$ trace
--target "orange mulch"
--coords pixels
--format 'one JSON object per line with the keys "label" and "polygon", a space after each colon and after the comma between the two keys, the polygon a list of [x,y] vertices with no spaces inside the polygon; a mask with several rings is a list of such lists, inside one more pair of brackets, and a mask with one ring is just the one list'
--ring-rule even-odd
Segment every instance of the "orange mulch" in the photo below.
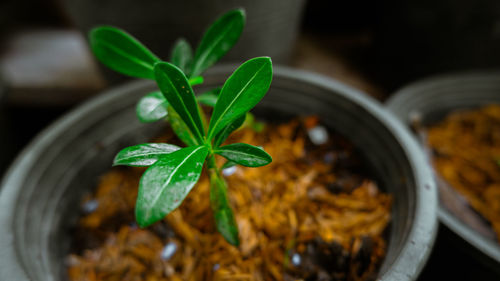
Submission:
{"label": "orange mulch", "polygon": [[205,174],[180,207],[162,221],[146,229],[139,229],[133,222],[133,211],[139,178],[144,169],[114,168],[103,176],[96,190],[83,204],[88,210],[80,219],[74,234],[74,251],[68,257],[68,274],[71,280],[144,280],[148,281],[177,280],[374,280],[386,250],[385,230],[390,220],[391,196],[380,191],[374,181],[367,178],[349,143],[337,136],[331,134],[328,143],[314,146],[308,138],[306,128],[318,124],[314,117],[304,121],[295,121],[280,125],[267,125],[263,134],[247,129],[239,130],[229,141],[261,145],[273,158],[272,165],[256,168],[237,167],[233,174],[225,176],[229,187],[229,194],[238,224],[241,244],[238,248],[231,246],[215,231],[209,201],[209,183]]}
{"label": "orange mulch", "polygon": [[466,198],[472,207],[490,222],[500,242],[500,109],[500,105],[491,105],[475,110],[454,112],[449,115],[441,122],[429,128],[428,133],[428,143],[434,151],[434,164],[437,170],[447,182]]}

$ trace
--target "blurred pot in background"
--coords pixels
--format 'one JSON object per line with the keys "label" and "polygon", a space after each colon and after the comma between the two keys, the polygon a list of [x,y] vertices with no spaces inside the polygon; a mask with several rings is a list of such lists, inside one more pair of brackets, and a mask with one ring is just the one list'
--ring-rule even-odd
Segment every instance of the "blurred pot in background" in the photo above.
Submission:
{"label": "blurred pot in background", "polygon": [[381,2],[376,13],[378,18],[375,28],[374,73],[378,74],[380,79],[392,90],[412,80],[436,73],[477,68],[488,68],[500,66],[500,1],[490,0],[478,0],[474,1],[460,0],[454,1],[436,0],[408,0],[404,1],[386,0]]}
{"label": "blurred pot in background", "polygon": [[93,27],[99,24],[113,25],[122,28],[135,36],[161,58],[165,60],[169,59],[171,47],[179,37],[185,37],[193,46],[198,43],[203,33],[212,21],[225,12],[231,9],[241,7],[246,10],[247,19],[244,31],[238,43],[225,57],[225,61],[242,61],[249,58],[259,56],[271,56],[275,63],[287,63],[292,51],[298,32],[305,0],[275,0],[271,1],[253,0],[200,0],[172,1],[150,0],[143,1],[125,0],[59,0],[62,9],[71,22],[85,34]]}
{"label": "blurred pot in background", "polygon": [[[397,91],[387,102],[387,108],[391,111],[405,124],[409,127],[413,125],[422,126],[417,132],[424,148],[427,152],[430,160],[439,152],[428,143],[427,135],[430,126],[444,120],[450,113],[466,110],[477,109],[487,105],[500,104],[500,71],[475,71],[442,75],[428,78],[412,83]],[[450,242],[461,254],[465,254],[482,264],[498,276],[500,276],[500,244],[490,222],[471,206],[478,206],[471,203],[468,197],[453,187],[439,169],[435,168],[435,176],[440,196],[439,220],[456,235],[447,237]],[[462,177],[464,169],[459,167],[470,167],[478,161],[484,161],[485,156],[480,156],[479,151],[485,148],[480,148],[481,142],[476,134],[465,131],[461,133],[464,138],[475,140],[474,149],[469,149],[472,156],[466,165],[458,164],[462,161],[458,154],[453,160],[458,166],[448,166],[459,170]],[[492,193],[486,193],[486,188],[494,183],[494,179],[489,179],[486,183],[474,185],[487,197]],[[485,276],[475,276],[475,280],[490,280],[487,276],[492,273],[485,272]],[[485,178],[488,174],[477,167],[475,171]],[[461,119],[465,127],[474,128],[474,123],[467,123]],[[488,205],[490,201],[483,199],[480,204]],[[494,210],[494,206],[490,205],[485,208]],[[485,121],[483,126],[489,126]],[[494,196],[491,200],[498,200]],[[495,155],[486,155],[490,158]],[[492,144],[496,144],[492,138]],[[454,148],[449,151],[457,150]]]}
{"label": "blurred pot in background", "polygon": [[360,0],[341,1],[321,0],[308,0],[305,8],[304,15],[303,25],[307,32],[314,33],[322,33],[329,37],[341,35],[345,36],[355,36],[366,32],[372,28],[376,14],[374,10],[380,5],[380,1]]}

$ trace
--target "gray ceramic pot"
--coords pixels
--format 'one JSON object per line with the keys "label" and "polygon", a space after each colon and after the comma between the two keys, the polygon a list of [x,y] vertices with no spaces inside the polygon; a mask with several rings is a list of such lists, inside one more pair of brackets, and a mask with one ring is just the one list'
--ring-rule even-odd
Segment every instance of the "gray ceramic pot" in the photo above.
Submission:
{"label": "gray ceramic pot", "polygon": [[271,56],[275,62],[285,63],[289,58],[298,32],[305,0],[275,0],[271,1],[261,0],[192,0],[176,1],[154,0],[137,1],[133,0],[58,0],[65,14],[76,27],[86,34],[93,27],[99,24],[113,25],[125,29],[136,37],[164,60],[168,60],[173,43],[180,37],[184,37],[193,45],[197,44],[206,28],[219,16],[231,9],[242,7],[246,10],[247,22],[241,38],[235,47],[223,58],[227,61],[240,61],[259,56]]}
{"label": "gray ceramic pot", "polygon": [[[24,151],[14,163],[3,182],[0,197],[0,276],[6,280],[63,280],[65,268],[62,261],[69,247],[68,227],[75,221],[81,196],[84,192],[95,185],[98,177],[110,168],[113,156],[120,148],[146,141],[157,133],[161,126],[140,124],[136,119],[134,107],[139,97],[157,87],[150,81],[137,81],[109,91],[86,103],[62,118],[39,135]],[[254,111],[257,116],[269,117],[317,114],[327,126],[343,134],[358,147],[364,159],[380,181],[382,188],[394,195],[394,200],[387,255],[380,271],[380,280],[403,281],[416,279],[430,252],[435,236],[437,224],[437,195],[430,171],[417,145],[402,124],[375,101],[361,93],[338,82],[313,74],[275,66],[275,73],[270,91]],[[201,90],[221,85],[235,67],[219,67],[211,70],[207,75]]]}
{"label": "gray ceramic pot", "polygon": [[[493,103],[500,103],[500,72],[474,72],[439,76],[423,80],[412,84],[396,92],[387,102],[387,107],[401,120],[409,126],[417,117],[420,123],[424,126],[440,120],[452,111],[460,109],[470,109]],[[460,248],[479,259],[495,271],[500,273],[500,245],[495,239],[495,235],[482,218],[462,203],[463,199],[437,174],[436,179],[439,187],[440,199],[439,218],[443,224],[459,236]]]}
{"label": "gray ceramic pot", "polygon": [[0,178],[3,174],[4,170],[7,166],[8,161],[11,155],[7,149],[7,148],[12,146],[11,137],[8,133],[8,127],[7,117],[5,111],[6,90],[1,80],[0,82],[0,139]]}

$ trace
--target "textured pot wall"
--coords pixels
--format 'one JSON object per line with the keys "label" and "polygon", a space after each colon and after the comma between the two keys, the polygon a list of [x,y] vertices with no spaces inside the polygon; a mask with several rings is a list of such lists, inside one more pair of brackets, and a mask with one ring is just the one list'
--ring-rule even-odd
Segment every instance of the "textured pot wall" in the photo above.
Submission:
{"label": "textured pot wall", "polygon": [[[0,223],[0,276],[15,280],[60,280],[64,278],[64,265],[62,261],[69,247],[68,227],[76,222],[79,202],[83,193],[96,185],[97,177],[108,170],[114,154],[122,147],[146,141],[160,130],[156,124],[148,125],[141,124],[136,120],[134,106],[139,97],[157,87],[150,81],[138,81],[110,91],[87,103],[51,126],[34,141],[17,160],[2,185]],[[436,224],[437,195],[428,169],[416,144],[400,123],[373,100],[361,93],[340,83],[308,73],[282,68],[275,68],[274,80],[268,94],[255,110],[257,116],[271,118],[286,116],[318,114],[327,126],[342,133],[356,145],[380,182],[382,188],[394,195],[393,220],[391,224],[388,252],[380,273],[380,280],[402,281],[415,279],[426,261],[434,240]],[[221,67],[212,69],[199,91],[223,84],[232,68]]]}

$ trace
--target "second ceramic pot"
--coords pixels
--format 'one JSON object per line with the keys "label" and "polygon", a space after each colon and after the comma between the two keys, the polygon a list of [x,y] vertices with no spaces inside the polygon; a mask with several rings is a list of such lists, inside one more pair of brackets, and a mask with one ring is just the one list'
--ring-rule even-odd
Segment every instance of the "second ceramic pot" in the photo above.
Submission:
{"label": "second ceramic pot", "polygon": [[[450,112],[463,109],[472,109],[491,104],[500,104],[500,71],[485,71],[443,75],[422,80],[409,85],[396,92],[387,102],[387,107],[402,121],[409,127],[416,117],[420,123],[425,126],[441,120]],[[496,240],[493,232],[472,209],[466,209],[461,206],[457,206],[456,202],[463,200],[437,173],[436,178],[440,192],[440,198],[439,218],[442,223],[460,237],[461,242],[459,247],[483,262],[496,272],[500,274],[500,244]]]}

